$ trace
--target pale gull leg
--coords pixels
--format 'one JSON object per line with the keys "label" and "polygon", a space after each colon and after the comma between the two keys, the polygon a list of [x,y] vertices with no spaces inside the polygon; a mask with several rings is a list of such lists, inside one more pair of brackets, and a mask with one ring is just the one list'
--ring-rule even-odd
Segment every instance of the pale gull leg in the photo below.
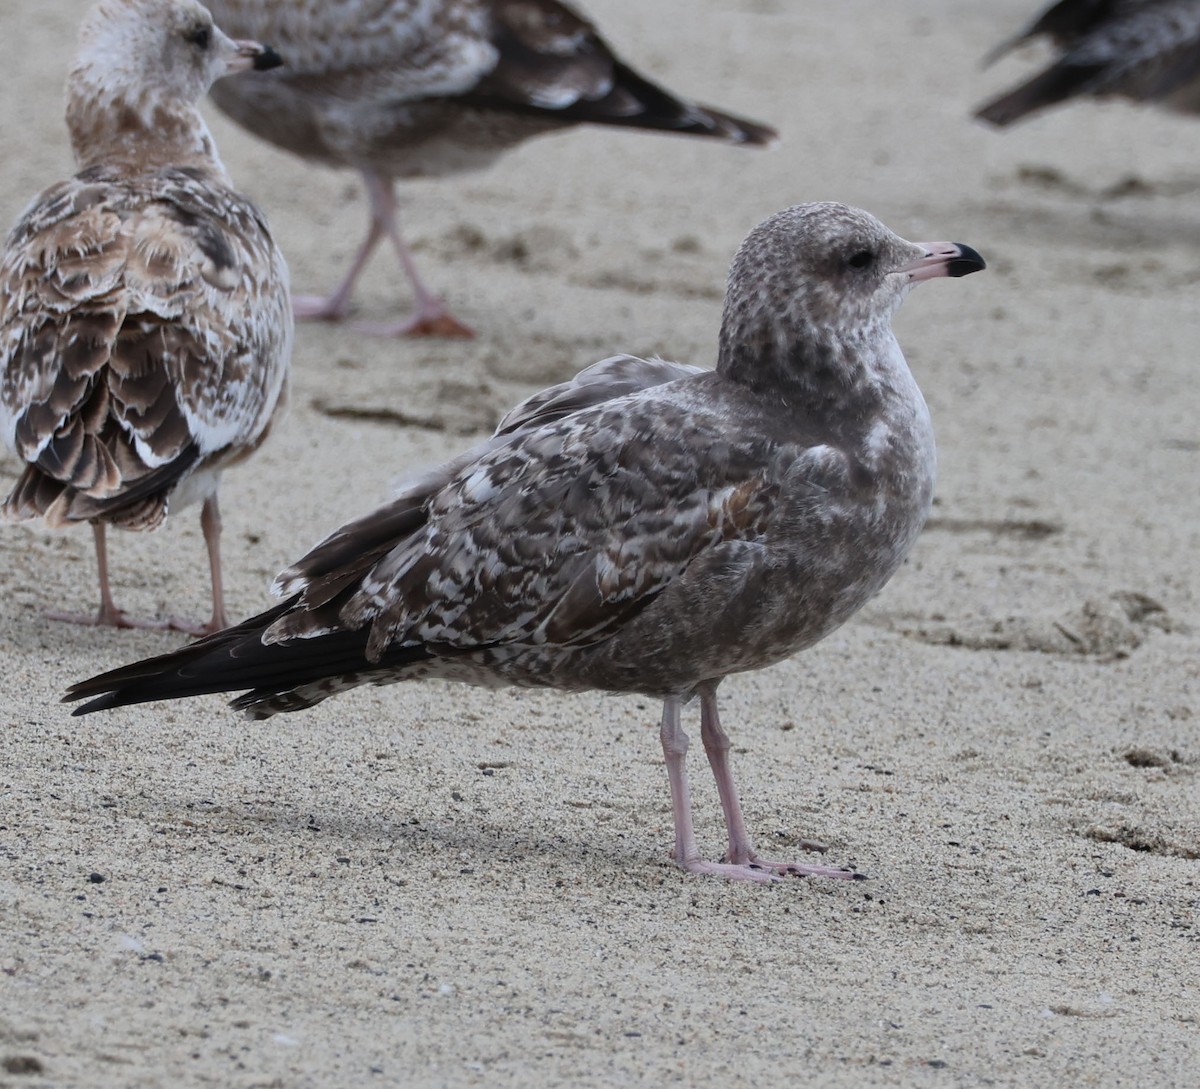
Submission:
{"label": "pale gull leg", "polygon": [[212,613],[209,621],[202,623],[178,617],[170,617],[164,626],[195,636],[204,636],[228,627],[228,619],[224,604],[223,583],[220,552],[220,540],[222,525],[217,496],[215,492],[205,500],[202,506],[200,520],[209,561],[212,596]]}
{"label": "pale gull leg", "polygon": [[98,612],[93,614],[78,614],[66,612],[49,611],[44,614],[50,620],[94,626],[109,626],[118,628],[162,630],[171,626],[168,622],[152,620],[140,620],[131,618],[115,605],[110,586],[106,542],[106,526],[100,522],[93,522],[92,526],[97,564],[101,603]]}
{"label": "pale gull leg", "polygon": [[692,819],[690,791],[685,762],[689,741],[681,727],[680,718],[681,704],[677,697],[665,699],[660,735],[669,778],[675,834],[673,857],[676,864],[689,873],[719,876],[734,880],[745,880],[764,882],[779,880],[777,876],[765,869],[744,865],[710,862],[701,858],[696,841]]}
{"label": "pale gull leg", "polygon": [[[846,879],[859,879],[865,876],[848,870],[763,859],[755,851],[746,827],[728,758],[730,740],[720,727],[715,684],[700,687],[701,709],[701,737],[713,774],[724,813],[729,840],[725,862],[783,875],[818,876]],[[815,841],[801,840],[800,847],[805,850],[824,852],[826,846]]]}
{"label": "pale gull leg", "polygon": [[293,313],[298,320],[340,321],[348,315],[350,300],[357,280],[377,245],[384,235],[382,225],[372,209],[371,219],[366,237],[356,254],[346,275],[332,294],[328,296],[294,296],[293,301]]}
{"label": "pale gull leg", "polygon": [[215,492],[204,501],[201,513],[201,525],[209,558],[212,595],[212,613],[209,621],[198,634],[208,634],[226,628],[229,622],[224,603],[223,583],[220,550],[220,539],[222,525],[217,495]]}
{"label": "pale gull leg", "polygon": [[158,630],[174,630],[198,636],[212,633],[228,626],[228,620],[224,605],[219,542],[221,530],[219,506],[215,494],[204,501],[201,513],[201,523],[209,558],[213,605],[212,619],[204,623],[173,617],[162,620],[147,620],[131,618],[116,606],[111,592],[107,556],[105,524],[98,522],[92,523],[100,589],[101,604],[98,612],[92,615],[61,612],[46,612],[46,619],[97,626],[110,626],[120,628]]}
{"label": "pale gull leg", "polygon": [[416,307],[414,315],[404,323],[385,325],[367,325],[363,327],[366,331],[385,336],[415,336],[474,337],[474,331],[451,315],[442,300],[429,289],[418,272],[415,261],[400,232],[396,201],[392,182],[372,171],[363,169],[362,173],[372,211],[372,230],[380,230],[389,237],[412,286]]}

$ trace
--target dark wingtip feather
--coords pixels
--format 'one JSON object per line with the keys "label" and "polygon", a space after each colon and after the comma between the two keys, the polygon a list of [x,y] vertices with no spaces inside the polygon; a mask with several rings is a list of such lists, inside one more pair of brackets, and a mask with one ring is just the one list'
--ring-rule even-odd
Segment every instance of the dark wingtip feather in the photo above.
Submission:
{"label": "dark wingtip feather", "polygon": [[703,112],[719,123],[720,132],[715,134],[735,144],[765,147],[775,145],[779,140],[779,134],[777,130],[767,125],[713,110],[707,107],[699,107]]}
{"label": "dark wingtip feather", "polygon": [[[614,88],[606,98],[596,101],[581,101],[568,111],[578,120],[602,124],[619,125],[721,139],[727,142],[749,146],[767,146],[778,140],[778,132],[770,126],[706,106],[688,102],[641,75],[622,62],[613,60]],[[630,99],[637,103],[638,110],[610,109],[610,102]]]}
{"label": "dark wingtip feather", "polygon": [[778,132],[770,126],[680,98],[609,55],[611,74],[606,93],[594,98],[581,95],[565,105],[546,106],[530,99],[495,76],[481,82],[475,90],[459,98],[462,102],[505,112],[529,114],[557,119],[562,124],[593,124],[706,137],[744,146],[767,146],[778,140]]}
{"label": "dark wingtip feather", "polygon": [[87,703],[72,710],[74,716],[140,703],[249,688],[255,683],[246,676],[260,663],[248,651],[261,645],[261,633],[294,603],[294,599],[235,626],[218,632],[176,650],[114,669],[71,685],[61,699],[65,704],[89,698]]}
{"label": "dark wingtip feather", "polygon": [[1038,108],[1038,104],[1030,99],[1023,88],[1018,88],[989,102],[975,111],[974,118],[998,128],[1004,128]]}
{"label": "dark wingtip feather", "polygon": [[[73,717],[80,717],[98,711],[106,710],[120,705],[116,693],[110,693],[93,699],[87,703],[72,709],[71,713]],[[84,698],[84,693],[73,694],[73,689],[68,689],[67,693],[61,698],[61,702],[67,703]]]}
{"label": "dark wingtip feather", "polygon": [[975,117],[1002,129],[1030,114],[1052,106],[1086,90],[1087,84],[1098,71],[1095,66],[1056,65],[976,110]]}
{"label": "dark wingtip feather", "polygon": [[71,685],[62,702],[89,701],[71,712],[76,716],[141,703],[219,693],[245,693],[232,701],[230,705],[260,718],[313,705],[338,688],[335,684],[314,697],[304,692],[324,681],[343,680],[341,687],[350,687],[373,674],[433,658],[469,652],[449,649],[436,651],[421,645],[390,647],[377,663],[366,658],[370,628],[333,630],[321,636],[264,643],[264,631],[288,611],[299,606],[300,598],[294,597],[271,610],[177,650],[124,666]]}

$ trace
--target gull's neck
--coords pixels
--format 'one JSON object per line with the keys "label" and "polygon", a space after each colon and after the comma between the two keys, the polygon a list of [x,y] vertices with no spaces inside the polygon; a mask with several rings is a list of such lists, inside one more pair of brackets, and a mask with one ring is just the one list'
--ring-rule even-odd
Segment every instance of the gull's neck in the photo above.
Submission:
{"label": "gull's neck", "polygon": [[907,377],[907,368],[890,326],[890,312],[855,324],[851,330],[818,326],[795,314],[782,315],[745,314],[727,314],[722,325],[717,371],[727,378],[775,400],[816,415],[859,407],[864,414],[874,412],[895,386],[899,367]]}
{"label": "gull's neck", "polygon": [[79,171],[98,166],[113,167],[140,174],[167,167],[193,168],[223,182],[229,180],[208,127],[194,104],[148,89],[130,90],[136,76],[119,70],[100,73],[82,58],[70,74],[67,93],[66,121]]}

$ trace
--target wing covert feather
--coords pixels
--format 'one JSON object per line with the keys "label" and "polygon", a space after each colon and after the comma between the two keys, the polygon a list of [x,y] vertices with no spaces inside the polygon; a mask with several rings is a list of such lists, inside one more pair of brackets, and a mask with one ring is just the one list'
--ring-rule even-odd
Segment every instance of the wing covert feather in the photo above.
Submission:
{"label": "wing covert feather", "polygon": [[723,439],[720,418],[677,403],[666,389],[660,397],[621,398],[518,436],[511,444],[489,451],[431,498],[427,523],[377,563],[341,612],[346,626],[372,625],[367,657],[376,658],[392,643],[420,642],[457,648],[500,644],[587,643],[603,639],[630,613],[644,607],[700,554],[726,541],[757,541],[767,533],[780,483],[799,451],[762,441],[734,446]]}

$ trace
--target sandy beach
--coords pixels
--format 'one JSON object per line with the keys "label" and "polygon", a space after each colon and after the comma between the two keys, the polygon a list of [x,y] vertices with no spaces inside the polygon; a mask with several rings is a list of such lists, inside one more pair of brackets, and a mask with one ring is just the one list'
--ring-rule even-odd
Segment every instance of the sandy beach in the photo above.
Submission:
{"label": "sandy beach", "polygon": [[[337,525],[383,501],[397,477],[479,438],[517,398],[620,350],[712,366],[728,259],[754,223],[799,200],[834,199],[866,207],[907,238],[967,241],[990,262],[981,276],[925,285],[907,301],[896,330],[935,417],[941,466],[935,512],[910,561],[877,599],[832,638],[794,660],[721,686],[748,822],[764,846],[785,854],[809,836],[870,881],[795,879],[763,888],[685,876],[670,863],[671,817],[654,700],[416,685],[358,690],[303,714],[247,723],[215,696],[73,719],[58,700],[68,683],[180,644],[178,634],[97,630],[48,622],[45,609],[93,607],[97,591],[89,532],[0,527],[0,641],[4,654],[0,754],[0,1087],[684,1086],[1188,1087],[1200,1080],[1200,452],[1196,394],[1200,228],[1197,122],[1116,103],[1059,109],[999,135],[970,120],[971,108],[1033,68],[1037,48],[981,71],[980,58],[1035,11],[1034,0],[654,0],[586,0],[587,11],[631,64],[685,95],[777,125],[784,140],[767,153],[631,132],[585,130],[528,143],[488,172],[400,188],[407,230],[429,279],[480,334],[474,342],[377,340],[331,325],[298,328],[290,418],[251,462],[228,473],[222,489],[229,610],[240,618],[268,605],[271,577]],[[85,0],[0,5],[0,221],[6,229],[34,194],[71,170],[60,92]],[[359,242],[366,208],[354,176],[311,167],[257,142],[205,107],[234,180],[266,210],[300,291],[329,287]],[[112,534],[113,590],[132,613],[204,615],[209,585],[196,509],[187,508],[156,534]],[[394,318],[409,296],[391,254],[379,253],[359,290],[359,318]],[[691,759],[700,841],[714,855],[723,841],[719,807],[697,743]],[[0,461],[5,492],[18,473],[8,453]]]}

